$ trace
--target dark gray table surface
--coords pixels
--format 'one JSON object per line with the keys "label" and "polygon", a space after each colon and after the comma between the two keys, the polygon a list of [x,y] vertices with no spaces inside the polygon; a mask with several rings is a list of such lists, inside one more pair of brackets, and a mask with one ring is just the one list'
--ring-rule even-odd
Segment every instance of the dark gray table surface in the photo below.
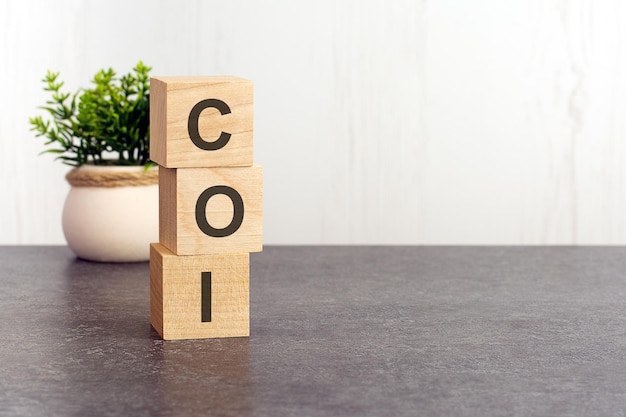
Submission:
{"label": "dark gray table surface", "polygon": [[622,416],[626,414],[626,247],[274,247],[251,256],[251,338],[162,342],[149,323],[148,264],[99,264],[76,260],[66,247],[0,247],[0,415],[49,416],[133,415],[158,416],[215,415],[252,416]]}

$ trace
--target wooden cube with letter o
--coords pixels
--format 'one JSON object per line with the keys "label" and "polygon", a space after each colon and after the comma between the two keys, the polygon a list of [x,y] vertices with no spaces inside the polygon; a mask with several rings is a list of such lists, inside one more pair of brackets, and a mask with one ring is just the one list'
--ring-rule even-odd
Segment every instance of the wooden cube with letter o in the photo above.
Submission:
{"label": "wooden cube with letter o", "polygon": [[213,253],[229,253],[258,252],[262,250],[262,167],[256,165],[249,167],[190,168],[179,169],[159,167],[160,215],[159,239],[161,243],[177,255],[189,255]]}

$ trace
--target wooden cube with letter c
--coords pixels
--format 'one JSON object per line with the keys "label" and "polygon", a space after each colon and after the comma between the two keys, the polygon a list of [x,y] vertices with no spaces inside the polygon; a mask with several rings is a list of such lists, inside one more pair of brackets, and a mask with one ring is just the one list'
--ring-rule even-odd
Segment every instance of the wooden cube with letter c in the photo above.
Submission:
{"label": "wooden cube with letter c", "polygon": [[255,165],[248,167],[189,168],[159,168],[159,242],[177,255],[192,255],[216,253],[231,253],[258,252],[262,251],[262,166]]}
{"label": "wooden cube with letter c", "polygon": [[173,76],[169,77],[152,77],[150,81],[150,159],[161,166],[170,168],[234,166],[251,166],[253,162],[253,83],[246,79],[230,76],[212,76],[198,77]]}
{"label": "wooden cube with letter c", "polygon": [[160,244],[154,242],[150,247],[150,323],[164,340],[249,336],[249,254],[210,254],[191,256],[177,256]]}

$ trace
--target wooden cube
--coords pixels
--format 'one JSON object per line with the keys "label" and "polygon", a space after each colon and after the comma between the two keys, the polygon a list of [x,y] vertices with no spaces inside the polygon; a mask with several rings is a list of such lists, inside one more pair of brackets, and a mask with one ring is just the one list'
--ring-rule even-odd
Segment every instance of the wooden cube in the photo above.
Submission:
{"label": "wooden cube", "polygon": [[206,168],[159,168],[159,241],[177,255],[195,255],[211,253],[231,253],[258,252],[262,250],[262,166],[255,165],[250,167]]}
{"label": "wooden cube", "polygon": [[239,337],[249,336],[249,254],[177,256],[162,245],[153,242],[150,247],[150,323],[165,340],[204,338]]}
{"label": "wooden cube", "polygon": [[152,77],[150,81],[150,158],[159,165],[170,168],[187,167],[247,166],[253,165],[253,83],[246,79],[229,76],[216,76],[194,77],[174,76],[176,77]]}

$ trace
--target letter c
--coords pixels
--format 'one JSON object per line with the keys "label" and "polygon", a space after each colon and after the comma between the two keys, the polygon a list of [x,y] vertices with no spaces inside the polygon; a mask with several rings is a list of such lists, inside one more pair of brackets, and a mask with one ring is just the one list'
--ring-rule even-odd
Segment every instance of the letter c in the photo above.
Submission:
{"label": "letter c", "polygon": [[189,115],[188,122],[188,133],[193,143],[199,148],[205,150],[216,150],[220,149],[226,145],[231,137],[231,133],[222,132],[217,140],[210,142],[205,140],[200,136],[199,129],[199,118],[202,111],[207,108],[215,108],[220,111],[221,115],[230,114],[231,111],[228,105],[224,102],[218,99],[205,99],[196,104],[192,109]]}

